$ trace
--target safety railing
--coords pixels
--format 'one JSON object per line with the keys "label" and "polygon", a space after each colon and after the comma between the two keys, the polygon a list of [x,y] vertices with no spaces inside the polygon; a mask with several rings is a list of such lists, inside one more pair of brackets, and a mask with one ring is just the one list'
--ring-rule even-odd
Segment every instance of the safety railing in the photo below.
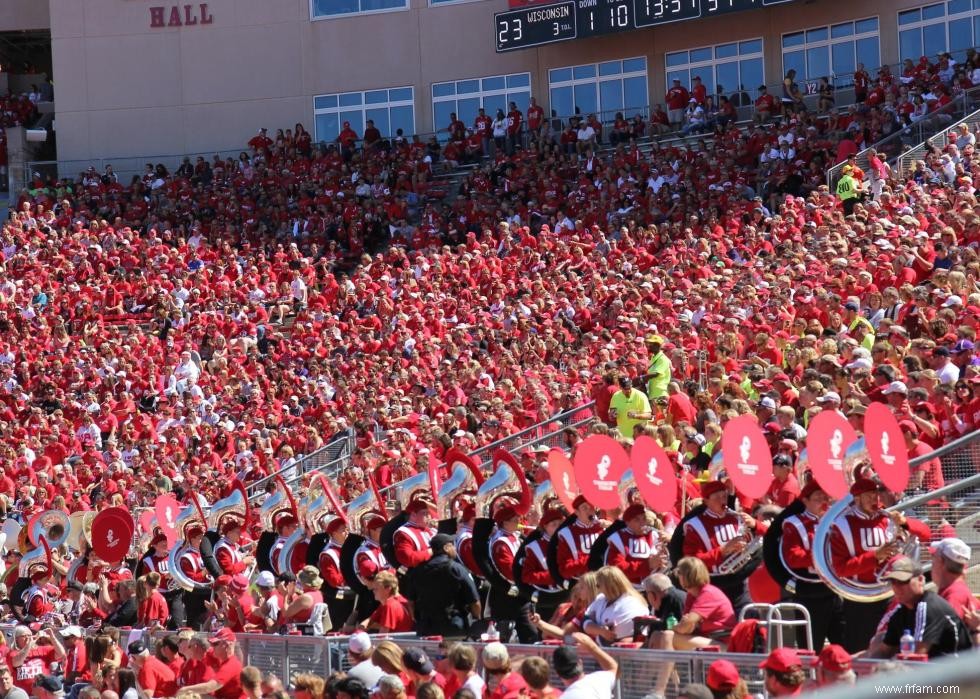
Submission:
{"label": "safety railing", "polygon": [[956,138],[955,132],[962,124],[966,124],[969,128],[970,133],[976,133],[976,128],[980,121],[980,110],[975,110],[948,127],[930,137],[918,145],[902,154],[898,159],[895,168],[897,176],[904,177],[912,172],[915,161],[922,159],[930,147],[941,148],[951,142],[955,142]]}
{"label": "safety railing", "polygon": [[[883,159],[893,163],[913,144],[920,144],[961,116],[972,112],[980,97],[980,89],[974,88],[960,94],[948,104],[909,126],[901,128],[868,147],[858,152],[856,159],[858,166],[867,171],[869,165],[870,150],[876,150]],[[841,162],[828,169],[826,173],[826,182],[832,191],[841,175],[841,171],[846,163]]]}
{"label": "safety railing", "polygon": [[279,475],[289,487],[311,473],[321,472],[325,475],[330,476],[347,466],[356,449],[356,436],[352,429],[315,451],[299,459],[291,465],[284,467],[269,475],[248,484],[246,489],[250,502],[257,502],[261,499],[269,483]]}
{"label": "safety railing", "polygon": [[871,674],[865,674],[853,685],[832,685],[806,695],[811,699],[869,699],[882,696],[904,697],[917,696],[938,696],[945,695],[974,698],[980,696],[980,673],[977,668],[977,655],[975,651],[955,657],[943,658],[927,663],[899,663],[879,664]]}

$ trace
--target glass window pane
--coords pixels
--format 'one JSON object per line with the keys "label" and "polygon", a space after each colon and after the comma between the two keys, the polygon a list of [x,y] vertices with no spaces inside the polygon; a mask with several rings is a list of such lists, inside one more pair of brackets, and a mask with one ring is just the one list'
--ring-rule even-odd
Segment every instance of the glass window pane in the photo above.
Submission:
{"label": "glass window pane", "polygon": [[571,87],[562,87],[560,88],[554,88],[550,90],[550,104],[553,114],[560,117],[565,117],[571,114],[573,109],[573,100]]}
{"label": "glass window pane", "polygon": [[337,138],[339,134],[339,116],[335,113],[330,114],[319,114],[315,116],[315,137],[318,142],[323,141],[330,142]]}
{"label": "glass window pane", "polygon": [[506,84],[507,88],[524,87],[530,87],[530,77],[529,73],[521,73],[519,74],[510,75],[506,77]]}
{"label": "glass window pane", "polygon": [[485,96],[483,100],[483,104],[487,115],[494,117],[498,109],[504,110],[505,114],[508,112],[506,96],[502,94]]}
{"label": "glass window pane", "polygon": [[714,72],[710,66],[706,66],[693,71],[692,78],[692,85],[695,77],[700,77],[703,85],[704,85],[707,95],[712,95],[714,91],[715,81],[714,76]]}
{"label": "glass window pane", "polygon": [[920,21],[921,17],[921,11],[917,9],[901,12],[898,14],[898,22],[900,26],[906,25]]}
{"label": "glass window pane", "polygon": [[338,105],[338,99],[337,95],[327,95],[325,96],[319,96],[314,98],[314,109],[321,109],[336,108]]}
{"label": "glass window pane", "polygon": [[859,34],[869,32],[874,32],[878,31],[878,21],[877,17],[869,18],[870,19],[859,20],[855,22],[855,31]]}
{"label": "glass window pane", "polygon": [[390,114],[390,135],[394,135],[397,129],[402,129],[403,133],[407,138],[417,133],[414,121],[414,111],[412,107],[408,106],[391,107]]}
{"label": "glass window pane", "polygon": [[749,91],[750,94],[754,96],[758,94],[757,88],[765,83],[764,76],[763,59],[759,58],[747,59],[739,61],[740,75],[740,88]]}
{"label": "glass window pane", "polygon": [[947,4],[947,14],[951,15],[964,12],[970,12],[971,8],[971,0],[950,0]]}
{"label": "glass window pane", "polygon": [[444,83],[436,83],[432,85],[432,91],[433,97],[440,97],[451,96],[455,94],[455,83],[451,82]]}
{"label": "glass window pane", "polygon": [[666,64],[668,68],[680,65],[686,65],[688,62],[688,54],[685,50],[684,52],[667,53],[665,58]]}
{"label": "glass window pane", "polygon": [[720,59],[733,57],[738,54],[738,46],[734,43],[720,45],[715,47],[715,58]]}
{"label": "glass window pane", "polygon": [[314,17],[326,16],[350,13],[358,11],[358,0],[314,0],[313,13]]}
{"label": "glass window pane", "polygon": [[573,67],[572,71],[574,79],[596,78],[596,65],[586,65],[584,66],[579,66]]}
{"label": "glass window pane", "polygon": [[599,76],[607,76],[622,74],[622,65],[621,61],[610,61],[599,64]]}
{"label": "glass window pane", "polygon": [[711,46],[706,48],[696,49],[690,51],[690,63],[695,63],[708,62],[712,60],[712,50]]}
{"label": "glass window pane", "polygon": [[366,114],[365,127],[367,120],[373,120],[375,126],[384,138],[392,135],[390,128],[389,115],[389,111],[387,107],[383,108],[374,108],[366,110]]}
{"label": "glass window pane", "polygon": [[850,22],[841,24],[833,25],[831,28],[831,38],[841,38],[854,35],[854,24]]}
{"label": "glass window pane", "polygon": [[632,114],[642,111],[646,114],[649,101],[647,79],[644,77],[631,77],[623,79],[624,103],[624,107]]}
{"label": "glass window pane", "polygon": [[508,103],[515,102],[520,110],[526,115],[530,100],[530,92],[526,90],[509,92],[507,92],[506,99]]}
{"label": "glass window pane", "polygon": [[675,70],[673,71],[668,71],[666,83],[668,90],[673,84],[673,80],[676,79],[680,81],[682,86],[688,87],[690,83],[690,75],[688,70]]}
{"label": "glass window pane", "polygon": [[479,92],[479,80],[474,79],[472,80],[457,81],[456,86],[456,94],[458,95]]}
{"label": "glass window pane", "polygon": [[980,0],[973,0],[973,6],[974,10],[980,10]]}
{"label": "glass window pane", "polygon": [[849,41],[832,44],[832,72],[835,76],[839,76],[853,73],[856,67],[855,65],[854,42]]}
{"label": "glass window pane", "polygon": [[972,20],[967,18],[954,20],[949,22],[949,35],[950,51],[956,51],[974,47],[973,39],[972,24]]}
{"label": "glass window pane", "polygon": [[622,110],[624,106],[623,87],[621,79],[603,81],[599,83],[600,112],[599,117],[601,121],[606,121],[612,119],[617,111]]}
{"label": "glass window pane", "polygon": [[636,72],[646,72],[646,59],[641,57],[637,58],[625,59],[623,62],[623,73]]}
{"label": "glass window pane", "polygon": [[597,111],[598,107],[596,86],[595,82],[574,86],[574,113],[584,115]]}
{"label": "glass window pane", "polygon": [[553,83],[570,81],[572,78],[572,68],[559,68],[557,69],[553,69],[549,71],[549,82]]}
{"label": "glass window pane", "polygon": [[932,19],[938,19],[944,17],[945,11],[943,4],[937,4],[931,5],[922,8],[922,20],[924,21]]}
{"label": "glass window pane", "polygon": [[390,9],[406,8],[406,0],[361,0],[361,11],[363,12]]}
{"label": "glass window pane", "polygon": [[[438,131],[441,129],[446,129],[450,123],[450,114],[456,111],[456,105],[455,101],[448,101],[444,102],[435,102],[433,105],[433,130]],[[464,123],[471,124],[471,122],[464,120]]]}
{"label": "glass window pane", "polygon": [[340,118],[341,122],[349,122],[352,129],[357,133],[359,137],[363,135],[364,122],[363,111],[359,110],[354,111],[340,112]]}
{"label": "glass window pane", "polygon": [[762,53],[763,49],[763,43],[762,39],[756,39],[754,40],[743,41],[739,43],[739,51],[741,55],[753,54],[758,53]]}
{"label": "glass window pane", "polygon": [[356,106],[362,104],[362,93],[356,92],[358,93],[344,93],[339,95],[339,106],[342,107]]}
{"label": "glass window pane", "polygon": [[393,102],[406,101],[414,101],[414,96],[413,94],[414,90],[410,86],[405,88],[398,88],[389,90],[389,101]]}
{"label": "glass window pane", "polygon": [[456,105],[458,118],[468,125],[474,124],[476,118],[480,107],[480,99],[476,97],[462,98],[457,100]]}
{"label": "glass window pane", "polygon": [[365,104],[379,104],[388,102],[388,90],[374,90],[372,91],[368,91],[364,93],[364,100]]}
{"label": "glass window pane", "polygon": [[[980,15],[976,15],[973,20],[974,24],[974,36],[980,37]],[[980,0],[977,0],[978,3]]]}
{"label": "glass window pane", "polygon": [[921,31],[918,29],[899,31],[900,49],[899,58],[903,60],[910,57],[913,61],[917,61],[918,57],[922,55]]}
{"label": "glass window pane", "polygon": [[790,34],[785,34],[783,37],[782,44],[784,48],[789,48],[798,46],[802,46],[805,42],[804,32],[797,32]]}
{"label": "glass window pane", "polygon": [[506,79],[502,76],[496,77],[486,78],[481,81],[482,86],[482,90],[487,91],[504,90],[506,87]]}
{"label": "glass window pane", "polygon": [[922,26],[923,55],[933,58],[937,54],[947,50],[946,35],[946,28],[944,23],[939,23],[935,24]]}
{"label": "glass window pane", "polygon": [[806,41],[809,43],[821,41],[825,41],[829,38],[828,27],[821,27],[806,31]]}
{"label": "glass window pane", "polygon": [[715,65],[715,92],[720,92],[723,94],[728,94],[737,90],[740,82],[739,77],[739,66],[737,62],[726,62]]}
{"label": "glass window pane", "polygon": [[856,62],[864,64],[865,68],[872,70],[880,65],[880,61],[879,38],[877,36],[859,39],[855,42],[856,58]]}
{"label": "glass window pane", "polygon": [[826,46],[807,49],[807,70],[805,77],[811,79],[815,79],[829,75],[830,71],[829,52]]}

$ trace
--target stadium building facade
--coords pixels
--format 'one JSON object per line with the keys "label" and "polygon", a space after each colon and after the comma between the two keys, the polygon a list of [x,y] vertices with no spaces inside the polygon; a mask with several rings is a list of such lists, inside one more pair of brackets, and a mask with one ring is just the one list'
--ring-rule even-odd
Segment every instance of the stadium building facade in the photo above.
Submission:
{"label": "stadium building facade", "polygon": [[[301,122],[320,140],[333,140],[345,120],[360,134],[367,119],[373,119],[383,135],[425,133],[446,127],[454,110],[469,126],[481,104],[491,114],[513,100],[523,112],[533,95],[548,115],[600,112],[608,119],[619,109],[628,115],[664,101],[665,90],[675,76],[686,86],[698,75],[710,93],[734,94],[742,89],[753,100],[761,83],[778,86],[788,68],[795,68],[804,90],[826,75],[843,87],[859,62],[873,74],[880,64],[976,46],[980,32],[980,0],[924,3],[920,0],[799,0],[731,13],[584,38],[586,27],[555,23],[555,34],[566,40],[525,49],[498,51],[514,45],[515,31],[495,21],[495,14],[508,10],[505,0],[208,0],[7,0],[0,11],[0,30],[50,29],[59,160],[196,153],[239,148],[262,125],[273,131]],[[636,19],[616,16],[614,5],[630,13],[683,1],[576,0],[565,4],[573,14],[590,4],[613,24]],[[560,19],[563,11],[537,12],[538,20]],[[703,11],[731,0],[698,0]],[[763,5],[763,0],[741,1],[739,6]],[[544,24],[533,28],[543,38]]]}

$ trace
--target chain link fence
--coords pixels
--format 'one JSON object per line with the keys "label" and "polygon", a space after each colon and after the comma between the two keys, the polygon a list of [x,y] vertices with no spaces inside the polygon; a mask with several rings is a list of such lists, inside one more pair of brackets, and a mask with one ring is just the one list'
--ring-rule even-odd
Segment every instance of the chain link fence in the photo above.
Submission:
{"label": "chain link fence", "polygon": [[340,436],[312,453],[301,458],[291,465],[281,469],[275,473],[248,484],[246,489],[250,502],[254,503],[261,500],[269,483],[280,475],[290,488],[312,473],[322,473],[329,478],[334,476],[349,464],[356,449],[356,435],[351,428]]}

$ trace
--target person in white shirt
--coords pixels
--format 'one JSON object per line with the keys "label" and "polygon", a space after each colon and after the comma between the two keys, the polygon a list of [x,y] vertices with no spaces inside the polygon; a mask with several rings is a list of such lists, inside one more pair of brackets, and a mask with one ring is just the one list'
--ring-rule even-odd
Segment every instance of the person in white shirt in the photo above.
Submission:
{"label": "person in white shirt", "polygon": [[459,643],[450,648],[447,658],[449,669],[456,677],[462,689],[469,689],[476,697],[480,698],[484,697],[485,680],[476,672],[477,656],[476,651],[467,644]]}
{"label": "person in white shirt", "polygon": [[621,569],[610,566],[605,566],[597,571],[597,587],[600,593],[586,611],[583,629],[589,636],[599,639],[600,643],[609,644],[632,637],[634,633],[634,618],[649,614],[648,605],[644,599],[634,588]]}
{"label": "person in white shirt", "polygon": [[[583,633],[575,633],[566,637],[566,644],[570,641],[576,645],[563,645],[555,650],[552,660],[554,671],[566,687],[559,699],[611,699],[614,693],[617,679],[618,662],[600,648],[595,643],[589,636]],[[579,648],[591,654],[598,663],[600,671],[585,674],[582,662],[579,656]]]}
{"label": "person in white shirt", "polygon": [[352,666],[347,672],[347,676],[357,678],[368,688],[376,686],[381,677],[385,672],[371,661],[373,649],[369,635],[363,631],[352,634],[348,642],[348,653]]}

